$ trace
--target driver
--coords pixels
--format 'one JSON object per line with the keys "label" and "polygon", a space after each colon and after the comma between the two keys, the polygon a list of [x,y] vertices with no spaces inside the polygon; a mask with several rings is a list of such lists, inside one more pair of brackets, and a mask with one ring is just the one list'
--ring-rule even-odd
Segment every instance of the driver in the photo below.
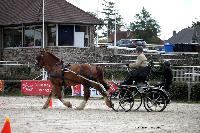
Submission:
{"label": "driver", "polygon": [[148,63],[147,64],[147,59],[143,52],[143,47],[141,46],[137,46],[136,49],[136,54],[138,55],[135,63],[131,63],[126,65],[132,69],[129,73],[127,77],[125,79],[123,83],[123,84],[128,85],[129,85],[133,84],[133,80],[138,78],[138,76],[144,74],[144,70],[145,72],[144,68],[147,67]]}

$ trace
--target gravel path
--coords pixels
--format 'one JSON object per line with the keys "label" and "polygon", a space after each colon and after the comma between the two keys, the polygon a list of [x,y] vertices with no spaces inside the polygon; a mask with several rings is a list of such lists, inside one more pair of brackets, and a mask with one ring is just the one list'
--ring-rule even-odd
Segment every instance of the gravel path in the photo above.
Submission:
{"label": "gravel path", "polygon": [[107,108],[103,100],[95,99],[90,99],[86,106],[85,110],[80,111],[73,109],[81,103],[80,99],[71,98],[67,99],[73,104],[73,108],[71,109],[62,106],[57,99],[53,99],[53,108],[44,109],[46,110],[41,109],[43,105],[47,98],[42,99],[41,97],[32,97],[0,97],[0,129],[2,129],[6,116],[10,117],[12,132],[15,133],[93,133],[97,132],[110,133],[121,133],[119,132],[127,133],[136,132],[143,133],[149,132],[156,133],[164,133],[168,132],[179,133],[200,133],[200,104],[175,103],[171,103],[163,112],[148,112],[142,107],[139,111],[121,112],[115,112],[111,109]]}

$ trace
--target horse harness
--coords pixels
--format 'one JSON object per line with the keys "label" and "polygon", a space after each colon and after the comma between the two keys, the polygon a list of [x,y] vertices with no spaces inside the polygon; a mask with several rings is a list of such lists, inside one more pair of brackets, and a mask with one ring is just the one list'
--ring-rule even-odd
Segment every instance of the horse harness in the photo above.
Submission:
{"label": "horse harness", "polygon": [[[78,82],[66,77],[64,77],[65,72],[71,72],[75,74],[75,75],[83,78],[87,78],[82,76],[83,74],[84,69],[83,68],[80,64],[80,69],[78,73],[77,73],[73,71],[69,68],[71,65],[70,63],[69,63],[65,65],[62,63],[60,62],[55,65],[61,67],[60,70],[61,68],[61,73],[59,74],[54,73],[56,72],[50,72],[48,76],[49,78],[53,77],[51,78],[60,78],[62,79],[62,83],[63,87],[65,85],[65,81],[68,80],[73,82],[77,82],[78,84]],[[92,72],[92,68],[90,65],[89,79],[93,79]]]}

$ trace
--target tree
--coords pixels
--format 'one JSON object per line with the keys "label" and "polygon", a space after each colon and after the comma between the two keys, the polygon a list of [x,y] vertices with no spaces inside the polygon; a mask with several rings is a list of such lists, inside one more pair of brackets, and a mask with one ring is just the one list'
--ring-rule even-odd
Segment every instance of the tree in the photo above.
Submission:
{"label": "tree", "polygon": [[105,37],[110,35],[113,31],[114,33],[115,27],[115,14],[116,16],[116,30],[119,31],[124,25],[122,21],[123,19],[121,15],[120,16],[117,10],[115,10],[115,3],[113,2],[108,2],[105,0],[104,1],[104,3],[102,4],[104,7],[102,12],[100,13],[103,13],[105,17],[103,18],[102,18],[106,27],[107,27],[105,31],[103,32],[103,36]]}
{"label": "tree", "polygon": [[158,43],[154,41],[158,39],[154,39],[157,38],[159,32],[160,34],[160,27],[157,22],[157,21],[152,18],[151,19],[151,14],[143,7],[142,11],[138,14],[135,15],[136,21],[130,23],[129,29],[135,32],[136,36],[136,38],[140,38],[144,39],[147,43]]}
{"label": "tree", "polygon": [[192,28],[196,28],[199,27],[200,29],[200,20],[195,21],[197,22],[192,21]]}

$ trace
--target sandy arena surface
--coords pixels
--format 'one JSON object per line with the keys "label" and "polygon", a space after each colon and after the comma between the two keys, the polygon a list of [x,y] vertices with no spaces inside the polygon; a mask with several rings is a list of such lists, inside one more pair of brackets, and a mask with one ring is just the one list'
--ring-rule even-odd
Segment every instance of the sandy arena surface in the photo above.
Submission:
{"label": "sandy arena surface", "polygon": [[180,133],[200,133],[200,104],[174,103],[173,102],[162,112],[147,112],[142,106],[139,111],[121,112],[115,112],[111,109],[106,107],[102,99],[90,99],[86,106],[85,110],[75,110],[74,108],[79,105],[82,100],[81,99],[69,98],[70,102],[74,105],[72,109],[68,108],[62,106],[57,99],[53,99],[53,108],[49,108],[44,110],[42,107],[47,98],[42,99],[41,97],[32,97],[0,97],[0,130],[3,127],[6,116],[10,117],[12,132],[15,133],[93,133],[97,132],[110,133],[121,133],[119,132],[128,133],[137,133],[135,132],[143,133],[149,132],[156,133],[154,132],[163,133],[167,132]]}

